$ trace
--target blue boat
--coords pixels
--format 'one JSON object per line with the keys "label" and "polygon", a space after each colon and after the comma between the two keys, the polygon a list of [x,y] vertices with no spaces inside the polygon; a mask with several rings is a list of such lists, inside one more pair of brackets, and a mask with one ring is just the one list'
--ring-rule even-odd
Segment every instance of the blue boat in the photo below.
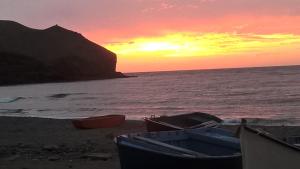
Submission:
{"label": "blue boat", "polygon": [[118,136],[116,139],[116,143],[118,147],[120,160],[122,169],[242,169],[242,160],[239,139],[235,138],[232,133],[225,130],[214,128],[201,128],[199,129],[193,129],[173,131],[150,132],[146,133],[138,133]]}

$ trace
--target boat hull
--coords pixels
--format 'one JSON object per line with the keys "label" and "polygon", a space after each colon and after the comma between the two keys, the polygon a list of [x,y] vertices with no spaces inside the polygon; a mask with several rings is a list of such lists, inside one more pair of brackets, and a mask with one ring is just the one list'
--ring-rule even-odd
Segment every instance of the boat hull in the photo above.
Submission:
{"label": "boat hull", "polygon": [[165,168],[174,169],[242,169],[242,156],[241,158],[239,139],[232,137],[232,133],[224,130],[211,128],[202,128],[200,129],[195,129],[175,131],[168,131],[144,133],[136,133],[118,136],[115,141],[118,147],[120,160],[122,169],[167,169]]}
{"label": "boat hull", "polygon": [[79,129],[87,129],[104,128],[110,128],[118,126],[125,122],[125,116],[123,115],[107,115],[105,116],[96,117],[92,117],[81,119],[73,119],[72,122],[74,126],[75,127]]}
{"label": "boat hull", "polygon": [[195,112],[195,113],[184,114],[172,116],[166,116],[149,118],[145,118],[145,122],[147,129],[148,132],[161,131],[169,131],[185,129],[192,128],[195,126],[201,125],[201,124],[209,121],[213,121],[217,123],[223,122],[221,121],[223,120],[215,116],[208,114],[199,112]]}
{"label": "boat hull", "polygon": [[208,158],[184,158],[176,156],[173,156],[146,151],[141,150],[122,145],[118,145],[120,160],[122,169],[242,169],[241,166],[242,161],[241,156],[237,157],[232,157],[220,159]]}
{"label": "boat hull", "polygon": [[300,169],[300,149],[275,138],[270,135],[261,132],[247,127],[242,127],[241,134],[240,134],[243,159],[243,169]]}

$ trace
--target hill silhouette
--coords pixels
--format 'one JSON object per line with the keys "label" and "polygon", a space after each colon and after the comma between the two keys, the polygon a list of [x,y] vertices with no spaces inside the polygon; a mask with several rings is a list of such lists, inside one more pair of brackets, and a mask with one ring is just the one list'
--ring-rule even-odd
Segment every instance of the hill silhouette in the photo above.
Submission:
{"label": "hill silhouette", "polygon": [[43,30],[29,28],[16,22],[0,20],[0,85],[4,85],[26,83],[37,83],[50,82],[67,81],[86,80],[125,77],[122,73],[116,71],[117,58],[116,54],[90,41],[77,32],[71,31],[56,25]]}

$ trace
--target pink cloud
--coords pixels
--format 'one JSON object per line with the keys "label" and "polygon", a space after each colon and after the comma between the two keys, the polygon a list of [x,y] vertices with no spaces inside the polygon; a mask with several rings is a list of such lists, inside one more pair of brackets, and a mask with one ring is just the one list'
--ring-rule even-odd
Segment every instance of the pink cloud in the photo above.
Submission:
{"label": "pink cloud", "polygon": [[165,31],[192,31],[203,32],[201,31],[218,32],[222,31],[231,32],[280,32],[299,33],[299,26],[300,6],[298,0],[183,0],[100,0],[91,0],[87,1],[77,0],[46,0],[42,1],[30,0],[23,1],[15,0],[0,0],[0,19],[4,19],[15,20],[32,27],[41,28],[45,28],[55,24],[58,24],[89,35],[98,33],[100,37],[97,38],[105,40],[111,37],[125,37],[137,35],[144,35],[159,34]]}

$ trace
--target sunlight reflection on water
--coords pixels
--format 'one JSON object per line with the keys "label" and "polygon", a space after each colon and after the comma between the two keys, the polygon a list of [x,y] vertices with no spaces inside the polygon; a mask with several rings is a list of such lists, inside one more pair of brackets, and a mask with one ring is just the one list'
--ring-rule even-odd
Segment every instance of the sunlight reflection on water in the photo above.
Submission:
{"label": "sunlight reflection on water", "polygon": [[29,85],[25,85],[6,87],[0,87],[0,98],[23,98],[7,103],[0,103],[0,115],[5,116],[18,116],[58,118],[74,118],[110,114],[126,114],[128,119],[141,119],[152,114],[159,115],[167,115],[200,111],[213,114],[229,120],[240,118],[246,118],[284,119],[298,123],[300,120],[300,67],[274,67],[271,68],[233,69],[221,70],[187,71],[144,73],[138,73],[136,78],[116,79],[97,81],[78,82],[66,83],[56,83]]}

